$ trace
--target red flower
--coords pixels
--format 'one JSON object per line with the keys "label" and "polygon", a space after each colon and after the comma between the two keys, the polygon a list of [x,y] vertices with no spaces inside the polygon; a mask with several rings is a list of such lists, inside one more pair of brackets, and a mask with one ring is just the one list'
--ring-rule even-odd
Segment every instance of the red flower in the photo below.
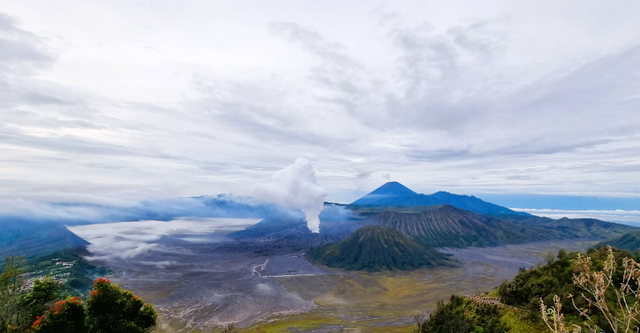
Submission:
{"label": "red flower", "polygon": [[40,327],[42,323],[41,322],[43,318],[43,316],[37,316],[35,322],[33,323],[31,328],[34,329],[36,329]]}
{"label": "red flower", "polygon": [[66,300],[61,300],[56,302],[52,310],[52,311],[54,314],[58,314],[62,312],[66,304]]}
{"label": "red flower", "polygon": [[79,297],[72,297],[66,301],[69,303],[75,304],[79,305],[82,305],[83,303]]}
{"label": "red flower", "polygon": [[95,280],[94,283],[95,284],[101,282],[107,283],[111,283],[112,282],[108,279],[104,278],[99,278]]}

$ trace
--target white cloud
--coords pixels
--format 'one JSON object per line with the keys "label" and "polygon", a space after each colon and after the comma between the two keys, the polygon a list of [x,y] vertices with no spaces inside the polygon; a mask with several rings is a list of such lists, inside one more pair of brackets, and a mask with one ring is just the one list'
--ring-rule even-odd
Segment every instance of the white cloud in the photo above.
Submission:
{"label": "white cloud", "polygon": [[351,202],[356,196],[352,189],[371,189],[380,184],[380,177],[362,177],[389,173],[419,191],[555,193],[638,195],[640,118],[638,113],[640,69],[640,3],[625,1],[519,1],[493,0],[485,2],[452,1],[436,5],[425,2],[277,2],[239,1],[227,4],[203,1],[155,4],[125,1],[109,2],[73,0],[63,3],[14,1],[3,3],[0,21],[0,184],[5,198],[70,197],[96,201],[103,197],[139,200],[147,195],[168,197],[230,192],[248,195],[253,184],[268,181],[272,174],[302,155],[313,161],[317,176],[332,201]]}
{"label": "white cloud", "polygon": [[162,237],[176,235],[183,240],[193,242],[200,242],[204,241],[215,242],[216,238],[209,237],[217,232],[239,230],[259,222],[257,219],[211,218],[204,219],[181,219],[169,221],[149,221],[125,222],[85,225],[68,227],[72,232],[91,243],[88,247],[94,259],[132,259],[150,251],[162,251],[163,247],[160,241]]}

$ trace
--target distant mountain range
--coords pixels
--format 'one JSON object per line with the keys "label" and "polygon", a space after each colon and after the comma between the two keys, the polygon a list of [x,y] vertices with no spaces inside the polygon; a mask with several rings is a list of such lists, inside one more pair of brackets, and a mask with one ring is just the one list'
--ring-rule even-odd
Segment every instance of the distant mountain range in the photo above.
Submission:
{"label": "distant mountain range", "polygon": [[306,256],[310,261],[334,268],[350,270],[380,271],[385,270],[407,270],[446,265],[452,265],[453,261],[446,255],[441,253],[434,249],[423,247],[401,232],[391,227],[371,226],[366,226],[359,229],[342,241],[334,244],[313,248],[306,252]]}
{"label": "distant mountain range", "polygon": [[493,246],[550,240],[571,239],[604,239],[634,231],[640,231],[640,229],[632,226],[589,219],[564,219],[556,220],[531,216],[517,216],[518,219],[500,218],[494,216],[484,215],[447,205],[437,205],[425,207],[396,207],[352,206],[349,215],[341,219],[326,220],[321,217],[320,234],[314,234],[309,231],[303,217],[281,216],[277,218],[268,218],[249,228],[234,233],[230,236],[238,241],[267,242],[279,246],[289,246],[300,249],[335,243],[345,238],[360,227],[370,225],[391,227],[402,232],[423,246],[434,247],[452,247]]}
{"label": "distant mountain range", "polygon": [[448,205],[400,208],[396,207],[377,208],[369,207],[369,214],[373,214],[371,222],[376,225],[390,226],[403,232],[424,246],[445,247],[491,246],[508,244],[523,243],[556,239],[573,239],[577,238],[602,239],[640,229],[626,225],[586,219],[566,219],[554,220],[532,216],[525,221],[517,221],[479,214],[461,209]]}
{"label": "distant mountain range", "polygon": [[86,241],[67,230],[65,224],[79,224],[116,221],[133,221],[141,219],[169,220],[179,216],[214,217],[263,217],[262,221],[244,230],[233,233],[229,236],[238,241],[262,244],[266,247],[279,247],[299,250],[336,243],[343,240],[361,227],[371,225],[391,227],[405,234],[423,246],[438,247],[490,246],[558,239],[582,238],[587,239],[607,239],[640,230],[631,226],[590,219],[562,219],[556,220],[515,212],[507,208],[486,202],[476,197],[439,192],[431,195],[419,194],[396,182],[389,182],[350,205],[325,203],[324,209],[320,216],[320,234],[311,233],[307,227],[302,213],[273,205],[265,204],[251,198],[229,195],[207,196],[144,203],[118,210],[112,207],[83,204],[58,204],[52,208],[67,209],[71,212],[83,212],[85,208],[91,208],[92,215],[101,216],[100,220],[86,220],[80,217],[72,219],[47,219],[36,221],[18,216],[0,217],[0,257],[17,254],[28,256],[44,254],[68,248],[88,245]]}
{"label": "distant mountain range", "polygon": [[413,191],[398,182],[389,182],[350,204],[353,206],[379,206],[412,207],[441,205],[445,204],[482,214],[495,215],[530,215],[522,212],[517,212],[505,207],[486,202],[474,196],[460,195],[440,191],[430,195],[420,194]]}

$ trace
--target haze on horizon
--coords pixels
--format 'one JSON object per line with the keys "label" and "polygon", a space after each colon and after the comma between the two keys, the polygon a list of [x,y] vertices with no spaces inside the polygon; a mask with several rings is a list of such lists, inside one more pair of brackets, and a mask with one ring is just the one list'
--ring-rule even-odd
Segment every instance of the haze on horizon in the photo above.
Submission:
{"label": "haze on horizon", "polygon": [[[20,1],[0,0],[0,200],[116,202],[141,199],[223,193],[249,194],[252,184],[269,182],[273,174],[301,157],[312,163],[318,183],[326,192],[328,201],[350,202],[389,180],[399,181],[421,194],[443,190],[462,194],[489,195],[540,195],[620,198],[627,201],[640,199],[640,1],[447,1],[353,2],[251,1],[216,2],[204,1]],[[542,205],[521,208],[560,208]]]}

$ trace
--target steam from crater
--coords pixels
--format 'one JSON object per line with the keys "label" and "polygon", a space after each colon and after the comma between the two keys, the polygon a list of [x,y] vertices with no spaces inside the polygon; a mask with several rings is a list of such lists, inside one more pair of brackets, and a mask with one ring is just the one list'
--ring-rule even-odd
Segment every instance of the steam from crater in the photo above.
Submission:
{"label": "steam from crater", "polygon": [[323,208],[324,200],[326,196],[325,190],[317,184],[315,172],[311,164],[305,158],[297,158],[295,163],[283,169],[278,171],[274,174],[270,183],[256,185],[254,196],[261,200],[294,209],[298,209],[305,213],[308,228],[314,233],[318,233],[320,224],[319,215]]}

